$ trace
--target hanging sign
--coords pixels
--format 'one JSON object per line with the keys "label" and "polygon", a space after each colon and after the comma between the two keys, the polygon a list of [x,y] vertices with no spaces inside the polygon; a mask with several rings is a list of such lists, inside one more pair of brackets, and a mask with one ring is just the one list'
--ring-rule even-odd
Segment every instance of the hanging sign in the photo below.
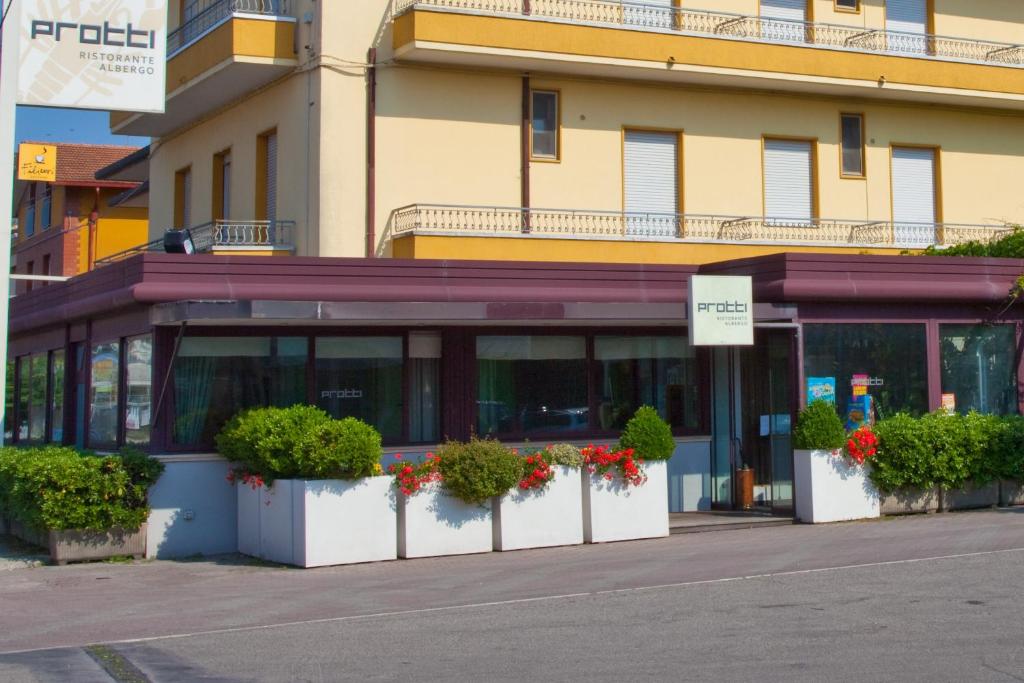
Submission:
{"label": "hanging sign", "polygon": [[167,0],[22,0],[18,86],[18,104],[134,112],[163,113],[165,100]]}
{"label": "hanging sign", "polygon": [[56,182],[56,164],[57,148],[53,145],[47,145],[24,143],[19,146],[17,173],[18,180]]}
{"label": "hanging sign", "polygon": [[714,276],[692,275],[689,280],[688,305],[689,335],[691,346],[752,346],[754,340],[752,278],[748,276]]}

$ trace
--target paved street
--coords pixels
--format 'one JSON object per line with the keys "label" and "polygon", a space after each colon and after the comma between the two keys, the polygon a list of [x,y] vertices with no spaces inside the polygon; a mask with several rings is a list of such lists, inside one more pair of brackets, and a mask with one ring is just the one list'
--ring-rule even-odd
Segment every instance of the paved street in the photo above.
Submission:
{"label": "paved street", "polygon": [[0,572],[0,653],[0,681],[108,681],[559,680],[845,680],[1024,681],[1024,509],[931,516],[818,527],[798,526],[675,536],[664,540],[301,571],[247,563],[237,558],[179,563],[98,564]]}

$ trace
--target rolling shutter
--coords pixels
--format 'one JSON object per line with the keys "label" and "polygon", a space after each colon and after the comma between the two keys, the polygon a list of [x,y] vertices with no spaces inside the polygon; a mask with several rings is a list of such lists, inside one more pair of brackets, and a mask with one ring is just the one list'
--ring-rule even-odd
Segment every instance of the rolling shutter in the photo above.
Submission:
{"label": "rolling shutter", "polygon": [[780,40],[790,42],[804,42],[805,36],[804,22],[806,21],[806,8],[807,0],[762,0],[760,4],[761,24],[761,34],[763,38],[770,40]]}
{"label": "rolling shutter", "polygon": [[677,235],[678,191],[678,136],[674,133],[635,131],[627,130],[625,135],[624,182],[625,211],[627,215],[627,233],[632,235],[661,236],[671,237]]}
{"label": "rolling shutter", "polygon": [[267,175],[266,182],[266,219],[272,222],[276,220],[277,181],[277,137],[276,133],[267,134],[266,144],[267,156],[266,171]]}
{"label": "rolling shutter", "polygon": [[807,141],[769,140],[764,141],[764,184],[766,221],[770,223],[809,223],[814,219],[812,142]]}
{"label": "rolling shutter", "polygon": [[674,9],[673,0],[643,0],[635,3],[627,2],[622,5],[623,24],[634,26],[669,29],[675,28],[674,19]]}
{"label": "rolling shutter", "polygon": [[927,0],[886,0],[886,30],[894,33],[888,36],[887,43],[889,51],[907,53],[926,53],[927,42],[925,36],[927,32]]}
{"label": "rolling shutter", "polygon": [[892,151],[892,178],[894,237],[899,246],[926,246],[934,243],[936,214],[935,169],[935,151],[931,149],[905,148],[895,147]]}

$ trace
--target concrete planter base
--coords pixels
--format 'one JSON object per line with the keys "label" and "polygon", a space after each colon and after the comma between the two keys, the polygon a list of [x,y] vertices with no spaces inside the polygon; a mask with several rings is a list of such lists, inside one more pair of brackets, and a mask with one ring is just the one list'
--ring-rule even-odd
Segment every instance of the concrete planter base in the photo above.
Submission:
{"label": "concrete planter base", "polygon": [[484,505],[471,505],[446,494],[438,483],[432,483],[410,496],[398,495],[398,556],[404,558],[413,558],[490,552],[493,548],[492,513],[492,502]]}
{"label": "concrete planter base", "polygon": [[581,544],[583,540],[581,469],[554,465],[555,477],[541,490],[524,491],[515,489],[495,500],[493,510],[493,549],[499,551]]}
{"label": "concrete planter base", "polygon": [[882,515],[898,515],[924,513],[930,513],[938,511],[941,496],[938,487],[923,490],[909,489],[901,489],[888,494],[882,493],[880,511]]}
{"label": "concrete planter base", "polygon": [[665,461],[643,463],[649,481],[638,487],[624,485],[620,480],[607,481],[597,475],[585,473],[582,480],[583,524],[584,542],[595,543],[669,536],[667,465]]}
{"label": "concrete planter base", "polygon": [[1000,487],[1000,499],[999,504],[1004,507],[1024,505],[1024,483],[1010,480],[1004,480],[999,483]]}
{"label": "concrete planter base", "polygon": [[806,523],[824,523],[878,518],[880,514],[880,497],[876,488],[870,481],[866,467],[855,464],[836,452],[824,450],[794,450],[794,488],[796,492],[795,511],[797,519]]}
{"label": "concrete planter base", "polygon": [[238,485],[238,552],[266,560],[305,568],[396,559],[396,504],[391,477],[368,477],[356,480],[277,480],[270,488]]}
{"label": "concrete planter base", "polygon": [[952,490],[946,490],[942,491],[941,509],[945,511],[980,508],[994,507],[999,504],[1000,496],[999,481],[994,481],[981,487],[969,481],[962,489]]}
{"label": "concrete planter base", "polygon": [[130,556],[138,560],[144,557],[146,550],[147,524],[143,523],[138,530],[128,530],[118,527],[102,531],[78,530],[53,530],[41,533],[31,530],[17,522],[11,521],[8,526],[11,533],[26,542],[48,549],[51,559],[55,564],[62,565],[73,562],[108,559],[113,557]]}

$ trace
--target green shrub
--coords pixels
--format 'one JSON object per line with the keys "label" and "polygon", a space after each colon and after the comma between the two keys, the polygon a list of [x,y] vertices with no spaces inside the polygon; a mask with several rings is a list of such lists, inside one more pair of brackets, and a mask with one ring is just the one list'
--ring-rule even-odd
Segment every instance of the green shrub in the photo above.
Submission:
{"label": "green shrub", "polygon": [[647,461],[660,461],[670,459],[674,453],[676,445],[669,425],[659,415],[655,409],[649,406],[641,406],[627,423],[619,441],[620,449],[633,449],[637,457]]}
{"label": "green shrub", "polygon": [[436,454],[443,487],[451,495],[469,504],[482,504],[494,497],[502,495],[516,485],[524,472],[521,458],[496,440],[474,438],[467,443],[450,441],[440,446]]}
{"label": "green shrub", "polygon": [[148,517],[147,495],[149,487],[156,481],[163,469],[163,465],[142,454],[133,453],[100,457],[89,453],[81,453],[69,448],[43,447],[27,449],[7,448],[0,450],[0,513],[37,531],[76,529],[103,530],[116,526],[137,529]]}
{"label": "green shrub", "polygon": [[1008,225],[1011,231],[999,239],[988,242],[972,241],[965,242],[948,248],[929,247],[923,253],[930,256],[965,256],[1015,258],[1024,258],[1024,230],[1018,225]]}
{"label": "green shrub", "polygon": [[296,458],[296,445],[300,440],[313,432],[315,428],[332,420],[327,413],[313,406],[296,405],[288,408],[260,408],[243,411],[231,418],[215,439],[218,451],[227,459],[238,464],[249,472],[261,475],[267,484],[278,478],[292,478],[300,475],[300,468]]}
{"label": "green shrub", "polygon": [[922,436],[932,454],[933,477],[936,484],[948,489],[960,489],[971,475],[974,456],[971,452],[967,424],[962,416],[939,411],[927,414],[919,418]]}
{"label": "green shrub", "polygon": [[546,460],[552,465],[558,465],[578,468],[583,466],[584,462],[584,457],[579,448],[570,444],[560,443],[549,446],[544,452]]}
{"label": "green shrub", "polygon": [[843,424],[832,404],[823,400],[815,400],[801,411],[793,430],[793,440],[795,448],[803,450],[833,450],[841,448],[845,445],[847,437]]}
{"label": "green shrub", "polygon": [[343,479],[352,479],[371,476],[379,472],[379,464],[382,454],[381,435],[375,428],[356,418],[348,417],[341,420],[332,420],[314,425],[308,433],[299,438],[295,446],[295,458],[298,475],[304,478]]}
{"label": "green shrub", "polygon": [[925,437],[921,422],[908,414],[900,413],[877,423],[873,429],[878,438],[877,452],[872,461],[871,479],[881,491],[888,493],[902,488],[925,489],[935,485],[934,452]]}
{"label": "green shrub", "polygon": [[966,478],[980,485],[986,484],[1000,477],[1000,469],[998,459],[998,450],[999,436],[1007,423],[1003,417],[972,412],[962,418],[965,431],[965,439],[964,466],[967,473]]}
{"label": "green shrub", "polygon": [[995,475],[1001,478],[1024,483],[1024,417],[1014,415],[1001,418],[998,428],[991,444],[992,454],[991,458]]}

